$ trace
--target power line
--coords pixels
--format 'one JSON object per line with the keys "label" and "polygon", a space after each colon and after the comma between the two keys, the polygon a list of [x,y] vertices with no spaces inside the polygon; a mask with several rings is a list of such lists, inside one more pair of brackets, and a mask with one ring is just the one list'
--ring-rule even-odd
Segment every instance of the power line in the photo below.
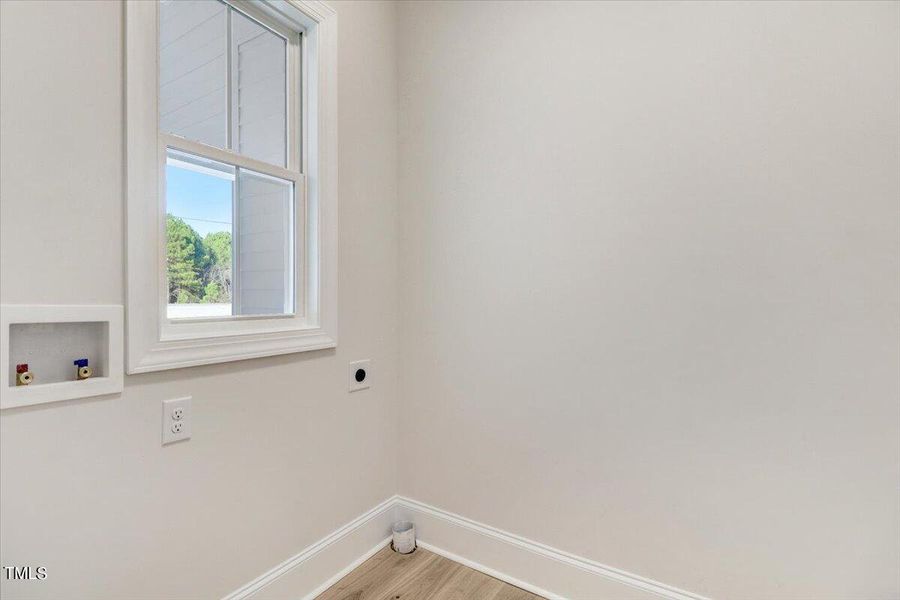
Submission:
{"label": "power line", "polygon": [[230,222],[219,221],[206,219],[186,217],[178,217],[184,220],[191,220],[204,222],[231,225],[233,224]]}

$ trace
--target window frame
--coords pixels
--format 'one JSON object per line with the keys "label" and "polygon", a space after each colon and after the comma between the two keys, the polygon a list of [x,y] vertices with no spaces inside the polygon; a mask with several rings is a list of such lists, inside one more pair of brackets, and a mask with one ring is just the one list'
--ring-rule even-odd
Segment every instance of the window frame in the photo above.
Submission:
{"label": "window frame", "polygon": [[[127,285],[127,372],[131,374],[335,347],[337,342],[337,242],[336,13],[326,3],[308,0],[224,0],[231,6],[287,39],[287,141],[286,167],[278,167],[234,152],[166,133],[159,130],[158,101],[158,1],[128,0],[126,9]],[[294,314],[169,319],[165,251],[165,168],[167,147],[291,181],[294,185],[293,282]],[[291,141],[300,139],[299,148]],[[297,33],[297,44],[290,42]]]}

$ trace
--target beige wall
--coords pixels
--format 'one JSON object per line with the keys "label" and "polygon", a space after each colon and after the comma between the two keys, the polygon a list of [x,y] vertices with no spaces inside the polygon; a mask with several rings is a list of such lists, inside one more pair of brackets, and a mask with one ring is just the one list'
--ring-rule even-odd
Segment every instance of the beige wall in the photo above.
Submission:
{"label": "beige wall", "polygon": [[900,128],[900,3],[425,3],[400,4],[400,99],[402,347],[401,408],[406,447],[401,460],[400,493],[532,539],[688,590],[722,598],[900,598],[898,407]]}
{"label": "beige wall", "polygon": [[[396,177],[397,98],[394,6],[383,2],[337,3],[340,33],[340,344],[336,352],[318,352],[128,377],[122,396],[3,411],[0,421],[1,565],[46,566],[50,575],[44,583],[12,583],[0,578],[3,598],[110,598],[217,597],[241,586],[397,491],[395,434],[398,363],[398,223]],[[122,6],[115,2],[5,2],[0,2],[0,115],[0,251],[0,299],[5,303],[123,303],[123,202]],[[188,394],[193,395],[193,440],[164,448],[160,447],[160,401]],[[366,392],[347,394],[347,362],[361,357],[377,360],[377,386]]]}
{"label": "beige wall", "polygon": [[[51,577],[40,585],[0,582],[3,597],[217,597],[242,585],[396,492],[592,559],[692,591],[723,598],[897,598],[898,548],[900,299],[900,115],[900,4],[409,3],[392,3],[340,3],[340,346],[335,350],[127,377],[122,396],[3,411],[0,426],[0,564],[47,566]],[[3,303],[119,303],[123,302],[122,10],[118,2],[3,2],[0,7],[0,296]],[[160,401],[193,394],[193,440],[160,448]],[[367,356],[378,361],[377,386],[366,393],[346,394],[346,362]]]}

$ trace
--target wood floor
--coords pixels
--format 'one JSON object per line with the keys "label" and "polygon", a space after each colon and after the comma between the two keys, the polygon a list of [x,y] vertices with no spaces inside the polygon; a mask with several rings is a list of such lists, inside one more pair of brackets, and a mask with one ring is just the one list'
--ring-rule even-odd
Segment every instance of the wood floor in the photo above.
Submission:
{"label": "wood floor", "polygon": [[317,600],[522,600],[542,600],[538,596],[481,573],[465,566],[420,548],[407,556],[394,552],[387,546],[362,564],[318,597]]}

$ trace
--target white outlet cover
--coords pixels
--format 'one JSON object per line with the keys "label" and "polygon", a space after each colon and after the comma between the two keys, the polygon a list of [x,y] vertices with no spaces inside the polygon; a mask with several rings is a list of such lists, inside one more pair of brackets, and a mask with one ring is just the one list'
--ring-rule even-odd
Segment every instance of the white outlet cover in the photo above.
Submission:
{"label": "white outlet cover", "polygon": [[[349,391],[352,392],[370,388],[371,387],[374,373],[371,359],[366,359],[349,363],[348,379],[349,383]],[[364,371],[364,377],[362,381],[357,381],[357,371]]]}
{"label": "white outlet cover", "polygon": [[[162,404],[162,444],[165,445],[175,442],[191,438],[191,403],[192,397],[188,397],[166,400]],[[178,419],[173,418],[175,410],[180,408],[182,413],[182,418]],[[173,431],[175,422],[181,424],[181,428],[180,432]]]}

